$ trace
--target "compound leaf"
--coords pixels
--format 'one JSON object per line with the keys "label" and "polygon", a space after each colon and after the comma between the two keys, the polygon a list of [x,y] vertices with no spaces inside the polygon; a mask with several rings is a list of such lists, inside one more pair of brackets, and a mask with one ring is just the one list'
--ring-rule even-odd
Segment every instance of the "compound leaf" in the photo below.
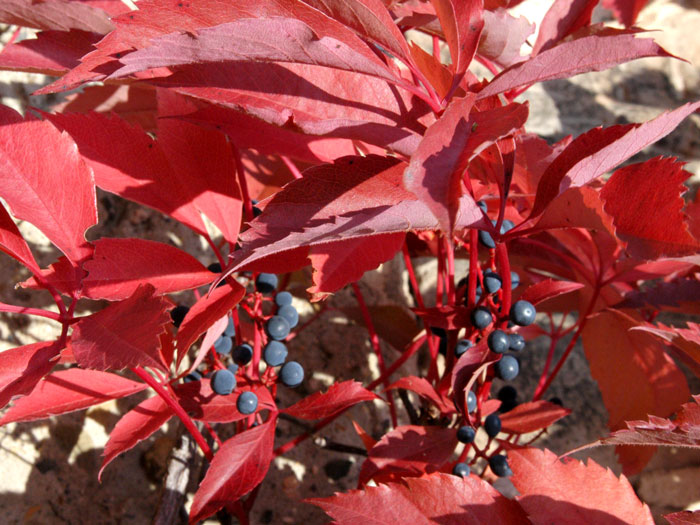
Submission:
{"label": "compound leaf", "polygon": [[0,408],[5,406],[14,397],[29,394],[43,377],[50,372],[54,365],[58,354],[61,349],[56,342],[40,342],[6,350],[0,353],[0,404]]}
{"label": "compound leaf", "polygon": [[282,412],[297,418],[308,420],[315,420],[329,417],[339,413],[361,402],[379,399],[377,395],[364,388],[359,382],[351,380],[339,383],[335,383],[325,392],[316,392],[285,409]]}

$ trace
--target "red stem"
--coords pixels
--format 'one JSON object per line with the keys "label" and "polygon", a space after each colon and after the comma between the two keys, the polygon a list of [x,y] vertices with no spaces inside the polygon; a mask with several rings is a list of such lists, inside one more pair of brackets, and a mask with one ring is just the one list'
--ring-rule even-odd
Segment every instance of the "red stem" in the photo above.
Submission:
{"label": "red stem", "polygon": [[0,311],[30,315],[40,316],[59,322],[65,321],[64,319],[60,314],[46,310],[29,307],[24,307],[0,303]]}
{"label": "red stem", "polygon": [[447,282],[448,300],[448,304],[452,305],[456,304],[455,276],[455,269],[454,248],[453,243],[451,238],[446,237],[444,238],[445,246],[445,250],[447,257]]}
{"label": "red stem", "polygon": [[300,179],[304,177],[299,170],[293,162],[293,161],[286,156],[280,155],[280,158],[291,172],[295,179]]}
{"label": "red stem", "polygon": [[420,309],[424,309],[425,305],[420,291],[418,285],[416,277],[410,256],[407,245],[404,241],[404,244],[402,248],[402,252],[405,264],[409,277],[409,281],[412,287],[417,305]]}
{"label": "red stem", "polygon": [[244,207],[248,221],[252,221],[254,217],[252,202],[249,193],[246,180],[241,156],[239,151],[233,143],[230,143],[236,164],[237,175],[244,202]]}
{"label": "red stem", "polygon": [[190,433],[201,449],[208,461],[213,460],[213,454],[209,446],[203,436],[194,423],[184,410],[154,378],[140,367],[132,367],[131,370],[139,377],[150,386],[173,411],[182,422],[185,427]]}
{"label": "red stem", "polygon": [[[385,362],[381,350],[379,339],[374,326],[370,313],[358,284],[354,281],[351,286],[354,292],[368,331],[370,336],[370,341],[376,355],[381,375],[385,375],[386,369]],[[397,427],[397,418],[395,405],[392,392],[386,392],[389,405],[391,419],[393,427]],[[385,390],[389,385],[388,378],[385,378],[384,384]]]}
{"label": "red stem", "polygon": [[512,287],[509,260],[507,246],[503,243],[498,243],[496,247],[496,251],[502,282],[502,298],[501,296],[502,307],[501,314],[503,318],[502,326],[506,326],[508,321],[508,317],[511,305]]}

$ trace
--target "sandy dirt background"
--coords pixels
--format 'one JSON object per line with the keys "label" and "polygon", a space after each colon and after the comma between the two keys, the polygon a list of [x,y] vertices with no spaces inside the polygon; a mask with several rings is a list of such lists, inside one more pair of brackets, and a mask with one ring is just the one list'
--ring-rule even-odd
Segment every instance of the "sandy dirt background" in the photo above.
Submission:
{"label": "sandy dirt background", "polygon": [[[12,424],[0,429],[0,522],[11,524],[149,524],[161,497],[160,487],[170,453],[178,437],[178,426],[172,423],[109,465],[100,484],[97,479],[103,445],[121,414],[146,397],[142,395],[103,404],[89,410],[34,423]],[[524,96],[532,105],[527,129],[553,141],[569,134],[577,135],[595,126],[648,120],[661,112],[700,98],[700,40],[696,34],[700,23],[700,1],[653,0],[637,21],[641,27],[662,30],[653,35],[668,51],[689,61],[643,59],[608,71],[537,85]],[[354,488],[363,456],[324,449],[324,441],[362,447],[350,421],[355,420],[372,435],[379,436],[389,427],[388,413],[381,403],[359,405],[320,434],[274,462],[260,492],[252,517],[253,523],[315,524],[329,521],[321,511],[300,501],[305,497],[326,496]],[[303,363],[310,378],[298,389],[279,393],[282,407],[338,380],[355,379],[369,381],[379,373],[364,327],[348,321],[340,310],[357,307],[352,293],[344,291],[330,299],[332,308],[291,343],[289,355]],[[605,435],[607,415],[581,349],[577,348],[552,386],[551,394],[560,397],[573,414],[555,426],[539,444],[561,453]],[[655,516],[675,510],[700,508],[700,452],[669,448],[658,453],[644,473],[630,479],[641,498],[651,506]],[[98,194],[100,223],[88,236],[139,237],[178,245],[207,264],[214,262],[205,245],[170,218],[107,194]],[[397,258],[365,276],[360,284],[368,302],[377,305],[410,303],[403,264]],[[676,131],[644,152],[642,156],[673,155],[688,161],[687,169],[695,174],[690,184],[694,186],[700,173],[700,118],[696,115],[686,120]],[[53,322],[0,313],[0,350],[57,337],[58,331]],[[1,102],[23,111],[27,106],[51,107],[59,98],[30,96],[47,78],[35,75],[0,72]],[[8,256],[0,264],[0,301],[19,305],[52,308],[49,294],[31,293],[13,287],[29,275]],[[524,356],[521,376],[514,382],[523,397],[531,393],[547,352],[544,340],[531,342]],[[59,256],[41,233],[25,222],[20,226],[41,266],[47,266]],[[521,14],[538,22],[552,1],[530,0],[521,5]],[[582,453],[619,472],[612,448],[601,448]],[[429,296],[436,267],[428,260],[419,267],[421,287]],[[285,442],[305,429],[283,421],[277,430],[277,444]],[[305,319],[313,313],[309,303],[299,298],[295,303]],[[303,281],[292,281],[292,291],[303,297]],[[513,491],[507,480],[499,480],[497,487],[507,494]],[[6,41],[13,29],[0,26],[2,41]],[[392,361],[398,353],[385,346],[385,359]],[[700,394],[700,383],[691,377],[691,392]],[[404,371],[414,373],[422,363],[413,361]],[[594,16],[605,21],[610,14],[598,9]],[[189,304],[192,295],[183,294],[179,300]]]}

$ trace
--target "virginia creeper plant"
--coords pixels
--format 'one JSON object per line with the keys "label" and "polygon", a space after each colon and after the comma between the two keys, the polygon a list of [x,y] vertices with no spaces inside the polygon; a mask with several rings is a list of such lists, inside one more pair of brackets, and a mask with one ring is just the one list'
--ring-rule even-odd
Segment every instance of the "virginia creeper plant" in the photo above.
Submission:
{"label": "virginia creeper plant", "polygon": [[[700,202],[682,199],[689,174],[675,157],[627,162],[700,108],[691,102],[645,122],[597,128],[552,144],[526,131],[529,107],[517,97],[535,83],[606,69],[640,57],[672,57],[633,23],[644,2],[602,1],[622,24],[591,24],[597,0],[555,1],[534,37],[532,23],[508,13],[519,0],[140,0],[135,11],[119,0],[3,0],[0,22],[38,30],[35,39],[10,42],[0,53],[0,68],[56,76],[39,94],[79,89],[51,113],[32,109],[24,116],[0,106],[0,249],[32,273],[19,287],[51,294],[58,311],[0,304],[0,312],[45,317],[61,325],[60,337],[0,352],[2,425],[45,418],[147,390],[153,394],[118,421],[105,448],[102,468],[177,417],[209,464],[189,510],[192,524],[225,509],[245,524],[270,464],[358,403],[380,399],[387,405],[392,427],[381,437],[357,432],[367,452],[355,491],[305,501],[320,507],[339,524],[363,523],[370,514],[377,523],[601,523],[653,524],[651,513],[626,480],[590,461],[564,460],[533,446],[550,425],[570,412],[546,394],[578,340],[582,343],[608,412],[611,433],[596,444],[614,444],[626,475],[643,469],[657,445],[700,446],[700,397],[692,398],[675,359],[700,373],[700,325],[677,327],[655,321],[660,312],[697,308],[700,225]],[[304,382],[304,356],[289,352],[285,343],[318,318],[299,319],[292,301],[311,300],[322,313],[328,295],[351,285],[380,369],[379,377],[342,381],[286,407],[277,405],[276,392]],[[149,207],[180,222],[205,240],[216,263],[208,268],[177,246],[136,238],[85,238],[86,231],[98,223],[96,188]],[[374,316],[356,283],[364,273],[397,256],[403,259],[410,283],[415,336],[391,354],[385,349],[397,340]],[[512,387],[494,388],[494,381],[515,379],[529,339],[546,335],[551,343],[546,363],[526,402]],[[63,254],[46,269],[39,266],[16,224],[19,219],[37,226]],[[418,255],[437,259],[435,297],[423,296],[413,266]],[[275,428],[281,417],[313,422],[312,429],[285,443],[275,443]],[[306,295],[295,298],[286,290],[292,271],[313,268]],[[421,352],[430,357],[420,375],[400,376],[398,370]],[[520,496],[508,500],[489,484],[497,477],[510,477]],[[98,299],[109,303],[93,314],[77,315],[78,305]],[[405,36],[410,29],[426,36],[433,49],[424,50]],[[192,307],[177,304],[170,294],[194,289]],[[671,523],[699,523],[697,514],[667,515]],[[225,425],[235,432],[228,440],[216,434]],[[475,62],[490,72],[485,79],[475,74]],[[458,260],[468,261],[467,274],[456,272]],[[407,390],[419,396],[419,408],[408,401]],[[554,351],[561,340],[569,341],[558,359]]]}

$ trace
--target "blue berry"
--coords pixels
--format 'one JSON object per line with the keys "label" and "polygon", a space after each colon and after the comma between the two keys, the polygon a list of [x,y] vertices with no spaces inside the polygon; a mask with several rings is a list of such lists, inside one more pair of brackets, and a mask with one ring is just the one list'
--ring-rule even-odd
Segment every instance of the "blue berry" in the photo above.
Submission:
{"label": "blue berry", "polygon": [[179,328],[190,308],[186,306],[182,305],[178,305],[170,311],[170,315],[174,326]]}
{"label": "blue berry", "polygon": [[288,352],[285,344],[279,341],[272,340],[265,345],[263,353],[263,360],[271,367],[282,365],[287,358]]}
{"label": "blue berry", "polygon": [[476,203],[481,210],[485,213],[488,211],[487,205],[485,201],[481,200],[479,201],[476,202]]}
{"label": "blue berry", "polygon": [[211,377],[211,388],[216,394],[223,395],[228,395],[236,388],[236,378],[234,374],[226,368],[221,370],[217,370]]}
{"label": "blue berry", "polygon": [[466,443],[473,443],[476,434],[475,429],[468,425],[464,425],[459,428],[457,432],[457,438],[459,442]]}
{"label": "blue berry", "polygon": [[293,297],[291,293],[287,291],[282,291],[277,293],[275,297],[275,302],[278,307],[288,306],[292,304]]}
{"label": "blue berry", "polygon": [[241,414],[248,415],[252,414],[256,411],[258,404],[258,400],[257,395],[250,391],[243,391],[239,396],[237,400],[236,405],[238,410]]}
{"label": "blue berry", "polygon": [[191,382],[200,381],[202,378],[202,374],[196,370],[193,371],[183,378],[183,383],[187,383]]}
{"label": "blue berry", "polygon": [[509,346],[509,339],[508,334],[501,330],[494,330],[489,334],[488,339],[488,346],[491,351],[495,353],[502,354],[508,350]]}
{"label": "blue berry", "polygon": [[472,324],[478,329],[484,329],[492,323],[493,319],[491,314],[488,308],[481,306],[475,308],[472,312],[471,316]]}
{"label": "blue berry", "polygon": [[509,337],[509,349],[513,350],[514,352],[518,352],[522,351],[525,347],[525,340],[523,336],[519,334],[511,334],[507,337]]}
{"label": "blue berry", "polygon": [[280,370],[279,375],[280,379],[285,386],[290,387],[295,387],[301,384],[304,378],[304,371],[302,366],[297,361],[290,361],[285,363]]}
{"label": "blue berry", "polygon": [[509,355],[505,355],[496,364],[496,372],[498,376],[505,381],[509,381],[513,379],[518,376],[519,370],[519,365],[518,360],[514,357]]}
{"label": "blue berry", "polygon": [[227,368],[231,373],[236,374],[239,368],[239,365],[234,363],[231,363]]}
{"label": "blue berry", "polygon": [[483,275],[483,279],[484,287],[488,294],[492,294],[497,292],[501,288],[502,284],[502,280],[500,276],[495,272],[489,269],[485,271]]}
{"label": "blue berry", "polygon": [[513,271],[511,271],[511,289],[514,289],[518,287],[520,283],[520,278],[519,274]]}
{"label": "blue berry", "polygon": [[246,343],[237,346],[233,351],[233,359],[236,364],[243,366],[247,364],[251,361],[253,354],[253,350],[251,346]]}
{"label": "blue berry", "polygon": [[476,396],[473,391],[470,390],[467,396],[467,409],[468,413],[472,413],[476,410],[477,406],[477,400]]}
{"label": "blue berry", "polygon": [[223,333],[223,335],[230,337],[236,336],[235,335],[235,326],[232,318],[230,317],[229,316],[227,326]]}
{"label": "blue berry", "polygon": [[470,348],[473,346],[473,342],[468,339],[460,339],[457,343],[455,349],[455,356],[458,358],[466,352]]}
{"label": "blue berry", "polygon": [[224,335],[222,335],[214,342],[214,347],[217,353],[226,355],[230,353],[233,345],[231,338]]}
{"label": "blue berry", "polygon": [[500,230],[501,235],[505,234],[507,232],[512,229],[515,225],[511,220],[505,219],[502,223]]}
{"label": "blue berry", "polygon": [[453,467],[452,474],[456,476],[463,477],[468,477],[470,474],[470,466],[465,463],[459,462]]}
{"label": "blue berry", "polygon": [[270,318],[266,323],[266,332],[272,339],[277,340],[282,340],[286,338],[289,334],[291,329],[290,324],[288,320],[281,316],[275,315]]}
{"label": "blue berry", "polygon": [[484,230],[479,230],[478,235],[478,239],[481,244],[486,247],[491,249],[495,249],[495,243],[490,233]]}
{"label": "blue berry", "polygon": [[520,326],[527,326],[533,323],[535,319],[536,311],[535,307],[530,302],[522,300],[519,300],[513,304],[510,310],[510,318],[513,323]]}
{"label": "blue berry", "polygon": [[283,305],[278,310],[277,315],[283,317],[289,322],[290,328],[294,328],[298,323],[299,315],[295,307],[291,305]]}
{"label": "blue berry", "polygon": [[261,293],[266,294],[273,292],[276,288],[278,284],[278,279],[275,274],[267,273],[260,273],[257,277],[255,283],[255,287],[257,291]]}
{"label": "blue berry", "polygon": [[513,473],[508,464],[507,459],[504,455],[493,455],[489,460],[489,465],[491,469],[497,476],[502,477],[507,477],[512,475]]}
{"label": "blue berry", "polygon": [[492,413],[487,416],[484,421],[484,428],[488,436],[492,438],[496,436],[501,430],[501,420],[498,414]]}

